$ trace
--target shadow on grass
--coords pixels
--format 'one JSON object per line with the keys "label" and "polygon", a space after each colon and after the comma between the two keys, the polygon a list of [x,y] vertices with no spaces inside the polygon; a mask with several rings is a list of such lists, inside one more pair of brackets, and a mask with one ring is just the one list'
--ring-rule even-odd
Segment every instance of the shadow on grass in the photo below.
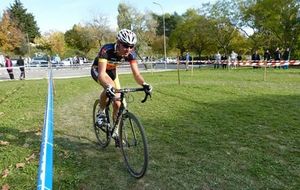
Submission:
{"label": "shadow on grass", "polygon": [[1,136],[1,140],[9,142],[9,145],[20,147],[28,148],[29,146],[31,149],[31,146],[33,150],[37,148],[35,147],[40,144],[40,134],[41,134],[39,130],[19,130],[14,128],[8,127],[0,127]]}
{"label": "shadow on grass", "polygon": [[[187,105],[171,112],[177,116],[168,115],[166,120],[160,116],[164,113],[155,113],[159,116],[156,121],[163,121],[156,124],[151,120],[145,120],[149,126],[157,126],[146,130],[150,138],[149,143],[152,150],[152,160],[155,160],[155,166],[151,168],[156,169],[158,175],[154,178],[159,181],[162,187],[174,188],[227,189],[240,189],[251,188],[255,189],[266,188],[288,188],[295,189],[300,184],[295,181],[299,175],[300,159],[296,157],[300,151],[299,147],[300,105],[300,95],[282,96],[271,95],[256,97],[250,97],[223,102],[203,103],[200,96],[198,100],[171,93],[158,92],[160,95],[170,97],[177,105],[185,101]],[[168,109],[168,105],[161,104],[162,110]],[[167,174],[172,177],[163,177]]]}

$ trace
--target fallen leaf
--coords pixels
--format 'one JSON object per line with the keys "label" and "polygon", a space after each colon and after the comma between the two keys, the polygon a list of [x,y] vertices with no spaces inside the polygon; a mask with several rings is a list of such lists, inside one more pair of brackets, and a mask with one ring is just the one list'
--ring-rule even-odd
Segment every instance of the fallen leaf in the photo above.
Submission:
{"label": "fallen leaf", "polygon": [[0,141],[0,145],[9,145],[9,142],[5,141]]}
{"label": "fallen leaf", "polygon": [[4,115],[4,112],[0,112],[0,116]]}
{"label": "fallen leaf", "polygon": [[35,135],[40,136],[41,136],[42,133],[40,132],[36,132]]}
{"label": "fallen leaf", "polygon": [[16,168],[24,168],[25,164],[26,163],[17,163],[16,166]]}
{"label": "fallen leaf", "polygon": [[2,178],[6,178],[8,176],[9,172],[8,168],[7,170],[6,168],[2,173]]}
{"label": "fallen leaf", "polygon": [[10,188],[11,187],[7,184],[6,184],[2,186],[2,190],[9,190]]}
{"label": "fallen leaf", "polygon": [[27,158],[24,159],[28,162],[35,159],[35,154],[33,153],[32,155]]}
{"label": "fallen leaf", "polygon": [[28,142],[27,144],[26,142],[23,146],[24,148],[28,148],[29,146]]}

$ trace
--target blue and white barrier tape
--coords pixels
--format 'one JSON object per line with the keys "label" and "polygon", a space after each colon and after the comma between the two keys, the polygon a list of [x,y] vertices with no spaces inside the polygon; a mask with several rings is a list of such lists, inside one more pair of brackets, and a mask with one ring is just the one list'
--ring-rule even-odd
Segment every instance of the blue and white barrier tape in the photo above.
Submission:
{"label": "blue and white barrier tape", "polygon": [[49,71],[48,88],[48,94],[47,103],[44,120],[44,124],[42,140],[40,154],[38,177],[37,189],[40,190],[52,190],[53,167],[53,122],[54,124],[53,115],[53,85],[52,70],[50,67]]}

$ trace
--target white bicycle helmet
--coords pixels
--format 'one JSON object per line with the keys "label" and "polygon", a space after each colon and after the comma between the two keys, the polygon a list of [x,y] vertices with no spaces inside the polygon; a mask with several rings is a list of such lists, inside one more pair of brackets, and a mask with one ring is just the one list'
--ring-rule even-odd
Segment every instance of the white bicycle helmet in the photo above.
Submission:
{"label": "white bicycle helmet", "polygon": [[135,45],[137,41],[137,38],[135,33],[130,30],[126,29],[123,29],[119,31],[117,35],[117,40],[123,43],[131,45]]}

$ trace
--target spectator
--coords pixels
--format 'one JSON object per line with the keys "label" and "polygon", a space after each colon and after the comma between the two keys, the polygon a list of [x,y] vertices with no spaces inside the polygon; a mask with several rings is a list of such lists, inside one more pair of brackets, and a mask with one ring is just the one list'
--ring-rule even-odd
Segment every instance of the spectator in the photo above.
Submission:
{"label": "spectator", "polygon": [[268,49],[264,52],[264,60],[266,61],[270,61],[271,59],[271,55]]}
{"label": "spectator", "polygon": [[230,66],[236,69],[237,61],[237,52],[236,54],[233,50],[230,57],[231,59],[231,65],[232,65],[234,66]]}
{"label": "spectator", "polygon": [[267,67],[267,64],[270,68],[271,62],[270,64],[271,56],[271,55],[268,49],[266,49],[266,51],[264,53],[264,63]]}
{"label": "spectator", "polygon": [[222,68],[222,69],[226,69],[227,67],[227,62],[226,64],[227,58],[226,54],[225,54],[221,56]]}
{"label": "spectator", "polygon": [[190,59],[190,55],[188,51],[186,54],[186,62],[185,66],[186,72],[188,70],[188,66]]}
{"label": "spectator", "polygon": [[283,66],[282,65],[283,69],[288,69],[289,62],[290,58],[290,52],[289,48],[285,48],[287,49],[285,50],[282,57],[285,62]]}
{"label": "spectator", "polygon": [[239,63],[242,59],[242,57],[240,53],[239,54],[238,52],[237,59]]}
{"label": "spectator", "polygon": [[25,79],[25,72],[24,65],[24,61],[21,55],[17,61],[17,64],[19,67],[21,73],[20,74],[20,80]]}
{"label": "spectator", "polygon": [[237,55],[237,59],[238,67],[242,62],[242,57],[240,51]]}
{"label": "spectator", "polygon": [[219,68],[220,64],[221,64],[221,53],[220,55],[219,50],[215,55],[214,69]]}
{"label": "spectator", "polygon": [[[280,65],[281,53],[279,48],[277,47],[276,51],[274,53],[274,60],[277,62],[279,62],[279,66],[275,65],[274,68],[279,68],[280,70]],[[276,62],[275,64],[277,64]]]}
{"label": "spectator", "polygon": [[252,58],[252,63],[257,63],[253,65],[253,68],[258,68],[259,67],[258,64],[260,60],[260,54],[259,56],[257,49],[254,54],[253,53],[251,60]]}
{"label": "spectator", "polygon": [[7,71],[9,75],[10,79],[14,79],[13,69],[12,66],[13,66],[9,56],[7,55],[5,58],[5,66],[7,67]]}

